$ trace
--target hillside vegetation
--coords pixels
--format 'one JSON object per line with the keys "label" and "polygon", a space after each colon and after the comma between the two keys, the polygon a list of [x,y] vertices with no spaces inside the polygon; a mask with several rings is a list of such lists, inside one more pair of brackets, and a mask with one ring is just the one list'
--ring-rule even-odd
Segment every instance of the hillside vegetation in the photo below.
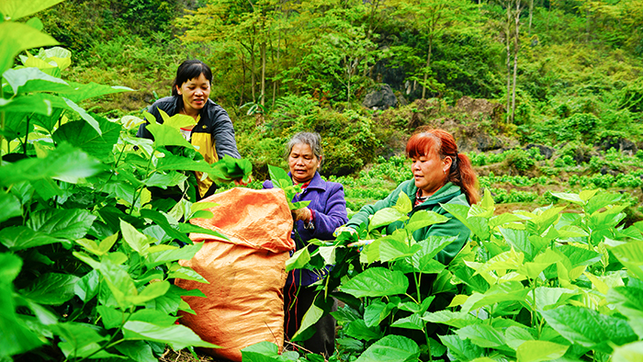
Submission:
{"label": "hillside vegetation", "polygon": [[[358,233],[340,232],[335,241],[310,240],[318,249],[301,248],[285,264],[286,271],[335,265],[318,285],[316,301],[304,318],[306,327],[328,312],[338,321],[336,351],[327,361],[490,361],[629,362],[643,360],[643,225],[641,221],[643,84],[641,74],[643,1],[474,2],[434,0],[400,1],[116,1],[4,0],[0,2],[0,296],[0,361],[183,360],[197,358],[194,347],[216,348],[177,320],[192,310],[182,297],[205,294],[175,286],[176,278],[206,283],[204,277],[185,265],[203,246],[190,240],[189,233],[208,234],[220,241],[228,236],[190,223],[190,219],[211,217],[217,205],[196,202],[194,170],[209,174],[223,189],[233,187],[232,178],[256,176],[250,187],[259,187],[269,168],[273,184],[283,189],[292,211],[302,205],[288,201],[302,188],[292,185],[280,157],[283,145],[294,132],[313,129],[324,136],[324,177],[344,183],[349,213],[388,194],[393,187],[411,176],[403,150],[407,137],[419,127],[442,127],[452,132],[480,175],[483,199],[475,205],[444,204],[445,210],[472,231],[468,242],[453,260],[444,264],[436,257],[456,236],[433,236],[417,241],[415,230],[448,221],[447,216],[421,210],[411,214],[412,201],[402,193],[393,207],[382,209]],[[198,57],[213,65],[216,75],[214,98],[232,113],[243,160],[228,157],[210,166],[178,130],[187,117],[177,114],[162,124],[148,125],[155,140],[136,138],[133,133],[144,120],[142,110],[155,99],[168,93],[173,72],[183,59]],[[301,350],[278,353],[278,345],[262,342],[242,349],[244,362],[322,362],[326,358]],[[178,200],[154,196],[157,189],[180,188],[185,196]],[[391,222],[401,227],[387,236],[381,230]],[[298,343],[313,331],[305,329],[290,343]],[[333,312],[333,296],[343,304]]]}

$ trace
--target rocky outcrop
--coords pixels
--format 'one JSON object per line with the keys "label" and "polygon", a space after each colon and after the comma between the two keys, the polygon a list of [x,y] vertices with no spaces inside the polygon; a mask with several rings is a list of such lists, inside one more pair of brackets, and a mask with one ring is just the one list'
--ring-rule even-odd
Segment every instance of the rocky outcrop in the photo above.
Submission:
{"label": "rocky outcrop", "polygon": [[391,87],[387,84],[382,84],[379,88],[367,94],[363,102],[363,106],[370,109],[377,110],[385,110],[396,106],[398,102],[396,97]]}
{"label": "rocky outcrop", "polygon": [[555,150],[552,148],[547,146],[536,144],[529,144],[525,146],[525,150],[528,150],[532,148],[538,148],[540,152],[541,155],[546,159],[551,159],[554,154]]}

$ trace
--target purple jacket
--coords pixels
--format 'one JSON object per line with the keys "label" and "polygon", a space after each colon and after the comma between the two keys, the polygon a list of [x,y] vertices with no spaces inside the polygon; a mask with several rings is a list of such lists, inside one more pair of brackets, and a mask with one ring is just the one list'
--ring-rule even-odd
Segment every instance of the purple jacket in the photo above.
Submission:
{"label": "purple jacket", "polygon": [[[339,183],[324,181],[321,177],[318,172],[316,172],[308,187],[300,194],[293,198],[292,202],[303,201],[311,201],[308,206],[314,213],[313,222],[314,228],[306,229],[303,221],[296,221],[295,227],[305,245],[310,239],[330,240],[334,239],[333,233],[337,227],[343,225],[348,221],[343,186]],[[302,276],[301,285],[306,286],[311,284],[320,279],[322,274],[327,271],[320,271],[302,270]],[[295,270],[295,281],[292,280],[292,273],[288,276],[287,286],[294,282],[299,282],[299,270]],[[273,187],[272,181],[268,180],[263,183],[263,187],[268,189]],[[295,237],[297,250],[305,247]],[[309,251],[315,250],[315,246],[309,244]]]}

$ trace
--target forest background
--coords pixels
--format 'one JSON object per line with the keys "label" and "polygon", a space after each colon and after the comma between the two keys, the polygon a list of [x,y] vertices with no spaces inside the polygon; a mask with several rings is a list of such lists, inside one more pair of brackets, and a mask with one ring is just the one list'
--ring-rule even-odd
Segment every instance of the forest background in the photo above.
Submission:
{"label": "forest background", "polygon": [[[41,14],[44,30],[73,52],[73,63],[65,76],[72,81],[126,86],[138,91],[110,95],[85,101],[84,108],[113,119],[128,114],[138,115],[156,99],[168,95],[176,68],[184,59],[199,58],[211,65],[215,76],[211,98],[228,110],[234,122],[241,154],[253,162],[256,180],[267,177],[267,163],[286,167],[281,157],[284,142],[296,131],[312,129],[322,134],[326,156],[323,175],[336,175],[346,186],[351,209],[385,196],[396,183],[409,177],[404,160],[393,156],[402,154],[406,138],[419,126],[443,127],[455,134],[461,150],[469,153],[485,187],[491,188],[496,203],[553,202],[546,191],[588,188],[616,188],[630,195],[632,221],[640,219],[643,131],[643,0],[610,1],[469,1],[425,0],[319,1],[151,0],[65,1]],[[376,100],[389,99],[388,105]]]}
{"label": "forest background", "polygon": [[[641,2],[429,2],[168,2],[116,1],[5,0],[0,3],[0,63],[4,81],[0,91],[0,271],[0,304],[7,307],[0,317],[0,360],[79,360],[91,359],[178,360],[184,347],[213,347],[177,321],[180,312],[193,312],[182,296],[203,296],[198,290],[185,291],[169,282],[176,278],[206,282],[198,273],[177,263],[195,256],[202,244],[178,247],[176,240],[190,244],[187,233],[198,232],[225,239],[220,233],[193,225],[188,220],[210,217],[209,204],[153,198],[149,187],[187,186],[191,171],[202,171],[219,180],[229,180],[230,169],[246,171],[251,160],[259,188],[268,163],[286,166],[281,157],[284,143],[295,131],[314,130],[323,134],[325,152],[324,176],[343,183],[351,210],[388,194],[393,186],[410,177],[408,163],[402,155],[405,139],[420,126],[443,127],[456,134],[460,149],[471,157],[484,190],[484,201],[471,207],[449,207],[447,211],[472,230],[472,241],[448,267],[432,259],[450,238],[413,239],[413,230],[445,220],[426,212],[407,217],[412,205],[407,197],[378,215],[362,239],[377,239],[359,252],[341,235],[332,246],[320,241],[319,254],[302,249],[286,263],[287,268],[313,268],[335,264],[324,285],[331,295],[347,303],[335,316],[341,327],[333,361],[430,360],[434,357],[468,361],[639,361],[643,353],[643,284],[642,183],[642,159]],[[186,58],[202,58],[215,70],[213,98],[231,112],[243,160],[207,164],[179,133],[181,116],[153,126],[155,141],[133,136],[148,104],[168,93],[176,66]],[[247,348],[248,360],[322,360],[321,356],[277,355],[277,346],[265,344]],[[405,229],[381,238],[376,227],[403,220]],[[447,308],[431,304],[437,293],[457,293]],[[425,274],[437,274],[430,291],[419,288]],[[319,316],[331,306],[320,299],[311,315]],[[435,323],[448,326],[447,334],[430,337]],[[289,181],[284,171],[271,168],[273,179]]]}

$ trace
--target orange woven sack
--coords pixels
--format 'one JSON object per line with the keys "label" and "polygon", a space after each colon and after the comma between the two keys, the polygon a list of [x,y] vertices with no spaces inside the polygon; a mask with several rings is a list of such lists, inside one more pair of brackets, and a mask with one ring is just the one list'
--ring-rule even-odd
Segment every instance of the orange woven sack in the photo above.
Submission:
{"label": "orange woven sack", "polygon": [[193,224],[221,232],[229,237],[230,241],[222,240],[210,235],[193,233],[189,237],[195,242],[204,242],[203,248],[191,259],[180,263],[192,268],[206,279],[210,284],[178,279],[174,283],[185,289],[200,289],[207,297],[183,297],[197,315],[182,313],[181,323],[189,327],[204,340],[223,348],[206,350],[210,355],[240,362],[242,358],[240,350],[250,345],[264,341],[274,342],[281,349],[284,341],[283,328],[283,289],[286,279],[285,262],[289,257],[289,251],[296,248],[290,235],[293,225],[292,218],[283,191],[279,189],[261,190],[236,188],[207,198],[201,202],[213,202],[219,205],[209,209],[215,216],[211,219],[191,219]]}

